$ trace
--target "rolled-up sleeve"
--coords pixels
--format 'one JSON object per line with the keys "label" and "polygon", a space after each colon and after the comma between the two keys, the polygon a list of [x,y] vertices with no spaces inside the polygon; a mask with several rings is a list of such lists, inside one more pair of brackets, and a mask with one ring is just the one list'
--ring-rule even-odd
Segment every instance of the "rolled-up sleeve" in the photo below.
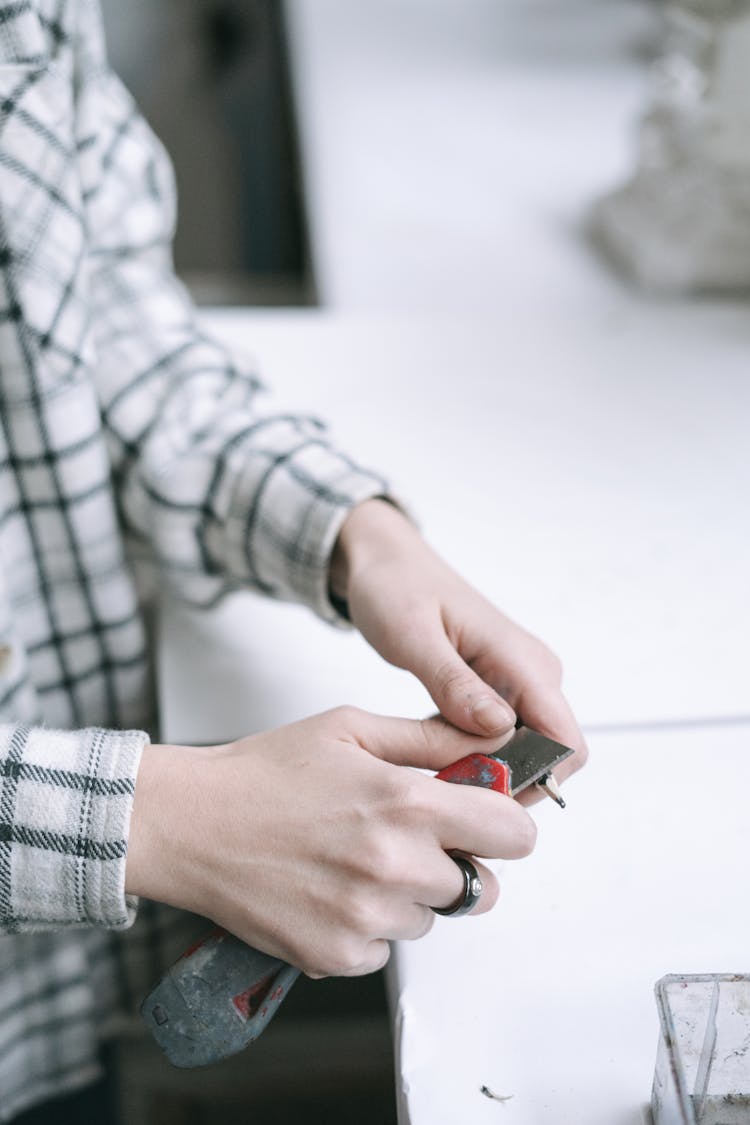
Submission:
{"label": "rolled-up sleeve", "polygon": [[136,773],[147,735],[141,732],[92,729],[61,731],[18,725],[1,725],[0,730],[0,932],[9,933],[57,928],[79,924],[125,929],[134,921],[137,900],[125,894],[125,863]]}
{"label": "rolled-up sleeve", "polygon": [[90,268],[97,384],[123,526],[153,555],[170,583],[189,600],[205,604],[232,587],[247,586],[274,597],[303,602],[327,620],[338,620],[327,593],[329,556],[339,528],[355,503],[387,492],[386,481],[332,444],[323,423],[317,418],[283,412],[275,407],[249,364],[200,330],[191,300],[173,273],[170,248],[174,222],[174,192],[171,167],[160,145],[116,78],[103,66],[82,86],[77,110],[84,197],[91,248]]}

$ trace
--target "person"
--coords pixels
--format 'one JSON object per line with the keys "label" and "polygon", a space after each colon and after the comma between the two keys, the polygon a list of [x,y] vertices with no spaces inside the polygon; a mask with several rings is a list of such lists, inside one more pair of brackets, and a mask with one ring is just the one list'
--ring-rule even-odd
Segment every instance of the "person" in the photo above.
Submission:
{"label": "person", "polygon": [[[142,997],[175,951],[168,940],[185,909],[213,919],[256,947],[291,961],[311,976],[367,973],[386,963],[389,939],[417,939],[460,895],[463,877],[448,851],[479,857],[520,857],[534,846],[534,824],[519,802],[479,789],[439,784],[408,765],[437,770],[476,748],[495,749],[520,720],[577,749],[560,778],[584,762],[585,743],[560,688],[560,664],[547,648],[486,601],[433,552],[390,496],[386,481],[331,444],[319,420],[277,411],[255,375],[203,332],[170,263],[175,196],[168,158],[107,64],[97,0],[2,0],[0,9],[0,882],[0,1120],[85,1087],[97,1079],[100,1044],[117,1028],[117,1014]],[[329,622],[352,623],[385,659],[416,674],[432,695],[439,716],[419,722],[343,708],[213,749],[158,744],[145,609],[155,577],[195,605],[243,587],[304,604]],[[484,888],[474,913],[492,908],[499,891],[493,872],[476,859]]]}

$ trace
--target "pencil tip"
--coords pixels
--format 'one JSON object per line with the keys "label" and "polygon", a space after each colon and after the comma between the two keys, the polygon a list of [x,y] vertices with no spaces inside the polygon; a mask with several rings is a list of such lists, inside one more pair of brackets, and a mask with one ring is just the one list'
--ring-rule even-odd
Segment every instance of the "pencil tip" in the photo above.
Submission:
{"label": "pencil tip", "polygon": [[562,795],[557,782],[552,774],[548,774],[537,780],[537,785],[552,799],[562,808],[566,808],[566,803]]}

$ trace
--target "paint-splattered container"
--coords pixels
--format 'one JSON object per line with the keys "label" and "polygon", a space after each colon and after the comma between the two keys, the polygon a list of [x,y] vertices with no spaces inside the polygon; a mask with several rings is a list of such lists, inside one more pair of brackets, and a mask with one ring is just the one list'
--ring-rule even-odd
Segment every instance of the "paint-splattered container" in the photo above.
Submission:
{"label": "paint-splattered container", "polygon": [[656,993],[661,1029],[652,1094],[653,1125],[750,1125],[750,976],[741,974],[706,974],[702,975],[667,975],[657,982]]}

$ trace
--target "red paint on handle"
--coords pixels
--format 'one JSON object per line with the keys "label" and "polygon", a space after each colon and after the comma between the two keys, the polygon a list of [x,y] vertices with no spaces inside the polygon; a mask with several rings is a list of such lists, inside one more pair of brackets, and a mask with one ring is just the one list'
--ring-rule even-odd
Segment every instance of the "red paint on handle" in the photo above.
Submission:
{"label": "red paint on handle", "polygon": [[181,960],[189,957],[211,940],[222,941],[227,935],[227,931],[222,928],[217,926],[212,929],[209,933],[204,935],[185,950],[181,955]]}
{"label": "red paint on handle", "polygon": [[277,987],[273,993],[269,996],[270,991],[278,974],[274,972],[254,983],[243,992],[232,997],[232,1002],[237,1012],[244,1021],[248,1020],[258,1012],[262,1005],[278,1000],[283,994],[283,987]]}
{"label": "red paint on handle", "polygon": [[510,794],[511,779],[509,766],[505,761],[480,754],[470,754],[437,773],[437,779],[459,784],[470,785],[486,788],[506,795]]}

